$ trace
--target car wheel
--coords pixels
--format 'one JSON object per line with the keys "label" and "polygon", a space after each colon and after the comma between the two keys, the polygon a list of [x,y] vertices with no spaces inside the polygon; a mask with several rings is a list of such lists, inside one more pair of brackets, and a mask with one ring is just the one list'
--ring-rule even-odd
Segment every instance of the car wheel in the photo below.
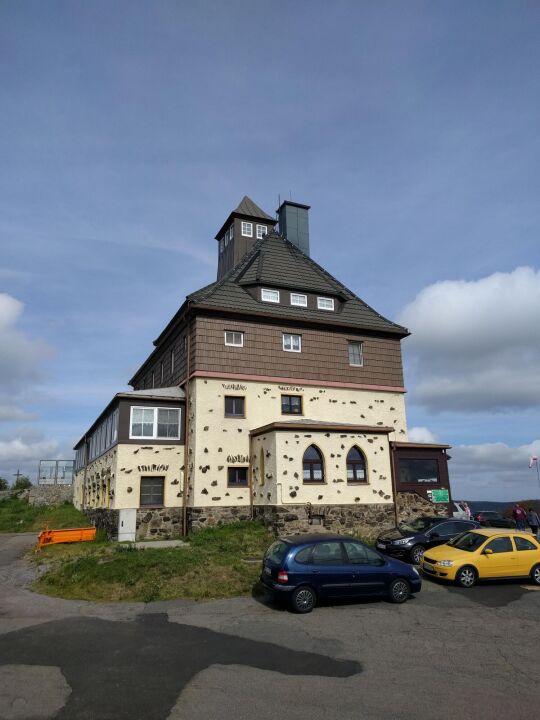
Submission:
{"label": "car wheel", "polygon": [[477,580],[478,575],[476,570],[471,566],[465,566],[459,570],[456,576],[456,583],[461,587],[465,588],[469,588],[474,586]]}
{"label": "car wheel", "polygon": [[537,564],[532,568],[531,575],[532,582],[537,585],[540,585],[540,564]]}
{"label": "car wheel", "polygon": [[315,606],[317,598],[315,592],[312,588],[306,586],[302,586],[295,589],[291,596],[291,603],[292,607],[295,612],[303,614],[311,612]]}
{"label": "car wheel", "polygon": [[404,578],[399,578],[391,582],[388,589],[389,597],[390,601],[394,603],[403,603],[409,598],[410,594],[410,588],[409,584]]}
{"label": "car wheel", "polygon": [[410,556],[413,563],[417,565],[421,564],[424,555],[425,547],[419,544],[412,547],[410,552]]}

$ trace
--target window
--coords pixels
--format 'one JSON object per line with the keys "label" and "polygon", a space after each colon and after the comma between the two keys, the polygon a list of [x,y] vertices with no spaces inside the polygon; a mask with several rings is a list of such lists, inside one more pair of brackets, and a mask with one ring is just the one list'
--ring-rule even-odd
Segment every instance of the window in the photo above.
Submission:
{"label": "window", "polygon": [[264,287],[261,291],[261,300],[265,302],[280,303],[280,294],[278,290],[264,289]]}
{"label": "window", "polygon": [[242,221],[241,226],[241,232],[242,236],[248,237],[252,237],[253,235],[253,226],[251,222],[246,222]]}
{"label": "window", "polygon": [[296,555],[294,559],[296,563],[303,564],[311,564],[312,560],[312,554],[313,546],[308,547],[303,549],[299,551]]}
{"label": "window", "polygon": [[356,447],[352,447],[347,456],[347,483],[363,483],[367,482],[366,471],[366,464],[364,454]]}
{"label": "window", "polygon": [[178,440],[180,437],[180,408],[175,408],[131,407],[131,426],[130,439],[136,439],[140,438],[173,439]]}
{"label": "window", "polygon": [[428,459],[406,458],[401,457],[399,460],[399,478],[401,483],[408,484],[435,484],[439,482],[438,471],[438,461],[435,459]]}
{"label": "window", "polygon": [[359,564],[376,566],[380,566],[384,564],[384,560],[375,552],[369,548],[359,543],[351,542],[344,542],[343,544],[350,563],[353,564]]}
{"label": "window", "polygon": [[224,239],[222,238],[219,243],[219,250],[220,254],[222,254],[224,249]]}
{"label": "window", "polygon": [[156,372],[152,371],[151,376],[151,387],[152,389],[155,388],[155,373]]}
{"label": "window", "polygon": [[286,556],[291,545],[280,541],[276,541],[269,547],[264,557],[265,560],[269,559],[272,563],[279,564]]}
{"label": "window", "polygon": [[281,410],[282,414],[291,414],[302,415],[302,397],[293,395],[281,395]]}
{"label": "window", "polygon": [[333,311],[334,309],[334,299],[330,298],[322,297],[317,297],[317,305],[318,309],[322,310]]}
{"label": "window", "polygon": [[183,344],[184,354],[187,350],[187,334],[185,334],[183,340]]}
{"label": "window", "polygon": [[248,467],[228,467],[228,487],[248,487],[247,473]]}
{"label": "window", "polygon": [[234,236],[234,223],[230,226],[229,231],[229,237],[231,241],[233,240]]}
{"label": "window", "polygon": [[259,483],[261,487],[265,485],[265,455],[264,448],[261,448],[259,458],[259,475],[260,473]]}
{"label": "window", "polygon": [[160,379],[161,385],[163,385],[164,379],[164,363],[165,362],[161,361],[160,366]]}
{"label": "window", "polygon": [[303,483],[320,483],[324,482],[324,469],[322,456],[319,450],[313,444],[306,449],[303,458]]}
{"label": "window", "polygon": [[229,243],[229,237],[228,232],[225,232],[224,239],[224,246],[226,249]]}
{"label": "window", "polygon": [[363,366],[363,344],[360,342],[349,342],[348,346],[349,366],[356,366],[360,367]]}
{"label": "window", "polygon": [[532,542],[525,538],[518,536],[514,536],[514,540],[517,550],[520,551],[536,550],[538,549]]}
{"label": "window", "polygon": [[256,235],[257,239],[262,239],[268,232],[268,227],[264,225],[261,225],[257,224],[256,229]]}
{"label": "window", "polygon": [[283,333],[283,350],[290,352],[301,352],[301,336],[293,334],[287,334]]}
{"label": "window", "polygon": [[315,565],[342,565],[346,564],[342,551],[341,543],[336,542],[317,543],[313,548],[312,557],[312,563]]}
{"label": "window", "polygon": [[243,341],[244,333],[235,331],[225,331],[225,345],[230,346],[243,347]]}
{"label": "window", "polygon": [[307,296],[304,294],[294,293],[290,293],[290,301],[291,305],[296,306],[303,307],[307,307]]}
{"label": "window", "polygon": [[511,541],[509,537],[505,536],[496,538],[486,545],[486,549],[490,549],[494,553],[514,552]]}
{"label": "window", "polygon": [[171,368],[171,377],[174,373],[175,365],[175,355],[174,350],[171,350],[170,360]]}
{"label": "window", "polygon": [[163,506],[164,502],[164,477],[141,477],[140,492],[140,506]]}
{"label": "window", "polygon": [[225,417],[245,417],[245,398],[236,396],[225,396]]}

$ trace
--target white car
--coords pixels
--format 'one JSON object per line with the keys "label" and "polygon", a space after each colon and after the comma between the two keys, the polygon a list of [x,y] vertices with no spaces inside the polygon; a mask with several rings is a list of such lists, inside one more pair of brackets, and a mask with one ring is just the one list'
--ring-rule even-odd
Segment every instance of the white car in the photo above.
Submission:
{"label": "white car", "polygon": [[467,513],[462,503],[458,501],[453,501],[453,517],[458,519],[467,520],[471,519],[471,515]]}

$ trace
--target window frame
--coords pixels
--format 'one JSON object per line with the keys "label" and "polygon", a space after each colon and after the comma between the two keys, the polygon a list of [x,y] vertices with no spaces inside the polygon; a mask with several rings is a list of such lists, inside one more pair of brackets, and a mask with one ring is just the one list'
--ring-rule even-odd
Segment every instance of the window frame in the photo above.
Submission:
{"label": "window frame", "polygon": [[[145,476],[141,476],[139,486],[139,508],[160,508],[165,507],[165,476],[143,475]],[[161,495],[162,499],[162,503],[143,503],[142,498],[143,480],[161,480],[162,484],[162,493]]]}
{"label": "window frame", "polygon": [[[244,347],[244,332],[236,330],[224,330],[224,342],[225,346],[232,347]],[[240,344],[232,342],[227,342],[227,334],[236,335],[241,335],[241,340]]]}
{"label": "window frame", "polygon": [[[282,343],[283,351],[287,352],[302,353],[302,335],[293,333],[282,333]],[[292,341],[291,342],[291,347],[286,349],[285,344],[285,338],[288,337],[293,338],[298,338],[299,342],[299,346],[298,349],[294,349]]]}
{"label": "window frame", "polygon": [[[151,440],[168,441],[177,441],[181,439],[182,425],[182,419],[181,408],[176,407],[158,406],[144,406],[132,405],[130,409],[129,440],[142,440],[147,441]],[[140,409],[153,411],[153,419],[152,424],[153,432],[152,436],[141,436],[133,435],[132,431],[133,423],[133,411]],[[157,435],[158,427],[158,410],[163,410],[176,411],[178,414],[178,435],[165,437]]]}
{"label": "window frame", "polygon": [[[312,485],[319,485],[326,484],[325,475],[325,465],[324,456],[320,448],[312,442],[304,451],[302,458],[302,480],[303,484]],[[313,447],[317,452],[321,461],[309,460],[305,460],[306,451]],[[314,478],[313,465],[321,465],[321,479]],[[310,478],[306,480],[304,474],[305,466],[309,465],[310,474]]]}
{"label": "window frame", "polygon": [[[266,225],[256,224],[256,237],[257,239],[261,239],[267,235],[268,233],[268,226]],[[265,231],[263,232],[260,235],[260,231]]]}
{"label": "window frame", "polygon": [[[308,302],[307,295],[302,293],[295,293],[291,292],[290,295],[290,305],[296,307],[304,307],[304,308],[308,306]],[[303,298],[305,302],[295,302],[293,301],[293,297],[299,298]]]}
{"label": "window frame", "polygon": [[[320,310],[332,312],[335,311],[335,302],[334,298],[323,296],[317,296],[317,309]],[[331,307],[327,307],[321,306],[321,301],[331,303]]]}
{"label": "window frame", "polygon": [[232,241],[234,238],[234,221],[229,228],[229,239]]}
{"label": "window frame", "polygon": [[[348,359],[350,367],[364,367],[363,341],[350,341],[349,339],[347,348],[348,352]],[[352,362],[351,357],[351,347],[359,345],[359,349],[360,363]]]}
{"label": "window frame", "polygon": [[[261,288],[261,302],[265,302],[269,303],[278,304],[280,303],[280,291],[276,289],[268,288]],[[265,297],[265,293],[275,294],[277,297],[276,299],[272,299]]]}
{"label": "window frame", "polygon": [[[224,395],[224,418],[246,418],[246,398],[244,395],[240,396],[241,395]],[[238,400],[242,400],[242,407],[243,411],[242,414],[231,414],[227,412],[227,400],[229,399]]]}
{"label": "window frame", "polygon": [[[241,221],[241,235],[244,237],[253,237],[253,223],[251,222],[245,221]],[[249,232],[247,232],[248,228],[249,225]]]}
{"label": "window frame", "polygon": [[[346,465],[347,485],[368,485],[369,483],[368,465],[366,455],[357,445],[353,445],[346,454]],[[359,460],[356,459],[349,462],[349,454],[354,448],[359,452],[363,459],[363,463]],[[359,479],[357,476],[357,466],[362,466],[364,471],[364,475],[363,479]],[[349,479],[349,465],[353,465],[353,479]]]}
{"label": "window frame", "polygon": [[[281,406],[281,415],[290,415],[303,416],[303,396],[299,394],[288,394],[284,393],[286,394],[281,394],[280,400]],[[299,398],[300,402],[299,411],[297,412],[291,410],[287,411],[283,409],[283,401],[284,397],[289,399],[294,398]],[[288,406],[291,407],[290,401]]]}
{"label": "window frame", "polygon": [[[249,477],[248,479],[249,466],[245,465],[228,465],[227,468],[227,487],[235,489],[245,489],[249,488]],[[231,484],[230,479],[230,475],[231,471],[237,471],[239,470],[244,470],[246,476],[245,480],[245,484],[240,485],[236,483]]]}

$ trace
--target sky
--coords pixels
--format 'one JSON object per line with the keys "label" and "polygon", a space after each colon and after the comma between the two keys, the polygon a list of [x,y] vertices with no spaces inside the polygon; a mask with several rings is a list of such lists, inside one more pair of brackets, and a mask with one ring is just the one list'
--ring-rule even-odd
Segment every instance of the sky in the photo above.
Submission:
{"label": "sky", "polygon": [[382,314],[407,326],[413,334],[403,342],[410,438],[451,444],[450,477],[455,498],[506,500],[540,497],[540,486],[529,456],[540,453],[540,6],[534,1],[460,0],[243,1],[95,0],[3,0],[0,8],[0,475],[11,480],[19,468],[35,480],[39,459],[73,457],[72,446],[114,394],[122,389],[152,348],[152,343],[188,293],[214,280],[217,266],[216,231],[245,193],[271,214],[282,197],[309,204],[311,256]]}

